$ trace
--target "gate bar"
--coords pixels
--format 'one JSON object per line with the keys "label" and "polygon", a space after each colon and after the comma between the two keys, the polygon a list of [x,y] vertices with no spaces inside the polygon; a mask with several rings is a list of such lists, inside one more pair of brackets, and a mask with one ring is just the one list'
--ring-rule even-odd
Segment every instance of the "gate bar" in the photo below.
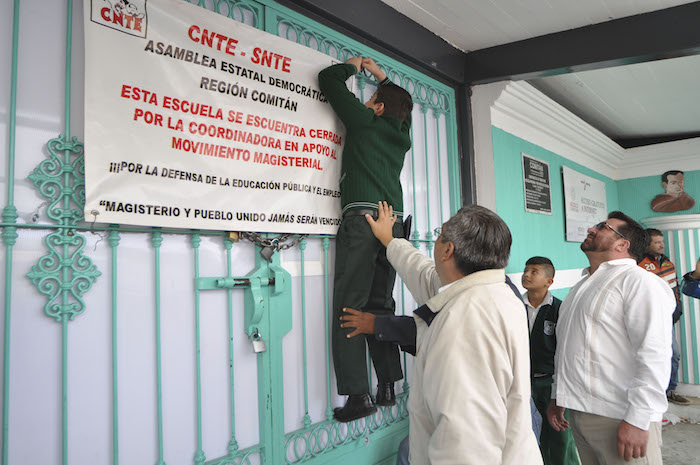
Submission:
{"label": "gate bar", "polygon": [[8,152],[7,191],[7,204],[2,213],[2,219],[8,226],[3,227],[2,238],[6,247],[5,258],[4,338],[3,359],[3,395],[2,418],[2,463],[8,465],[9,431],[9,383],[11,308],[13,248],[18,236],[15,225],[17,217],[17,211],[14,205],[15,143],[16,125],[17,70],[18,52],[19,12],[19,0],[15,0],[13,10],[13,30],[11,68],[10,98],[8,138],[9,144]]}

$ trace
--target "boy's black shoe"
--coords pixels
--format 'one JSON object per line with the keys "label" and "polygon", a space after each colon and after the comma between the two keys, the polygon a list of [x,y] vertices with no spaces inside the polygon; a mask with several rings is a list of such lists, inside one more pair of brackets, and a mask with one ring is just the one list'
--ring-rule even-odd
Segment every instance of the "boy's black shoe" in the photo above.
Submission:
{"label": "boy's black shoe", "polygon": [[340,422],[348,422],[371,415],[377,411],[377,408],[369,393],[349,395],[344,407],[334,409],[334,418]]}
{"label": "boy's black shoe", "polygon": [[392,406],[396,404],[396,400],[393,382],[383,383],[379,382],[377,386],[376,405],[383,406]]}

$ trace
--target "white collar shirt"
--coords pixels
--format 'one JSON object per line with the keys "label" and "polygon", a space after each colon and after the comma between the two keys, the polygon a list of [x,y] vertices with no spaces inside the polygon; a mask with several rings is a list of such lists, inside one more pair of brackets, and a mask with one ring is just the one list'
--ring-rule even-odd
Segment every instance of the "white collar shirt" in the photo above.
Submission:
{"label": "white collar shirt", "polygon": [[648,430],[650,422],[659,422],[667,408],[666,391],[670,374],[671,346],[671,316],[676,305],[673,293],[663,280],[639,267],[632,258],[604,261],[592,275],[585,269],[583,279],[573,287],[561,306],[556,330],[557,344],[555,359],[555,375],[551,396],[562,407],[625,421],[641,429]]}
{"label": "white collar shirt", "polygon": [[553,296],[548,290],[541,303],[536,307],[532,306],[529,300],[529,296],[527,291],[522,297],[522,299],[526,307],[528,317],[529,331],[532,332],[533,326],[538,314],[541,307],[545,305],[551,305],[553,302]]}
{"label": "white collar shirt", "polygon": [[445,291],[455,284],[456,281],[453,281],[453,282],[443,286],[438,289],[437,293],[439,294]]}

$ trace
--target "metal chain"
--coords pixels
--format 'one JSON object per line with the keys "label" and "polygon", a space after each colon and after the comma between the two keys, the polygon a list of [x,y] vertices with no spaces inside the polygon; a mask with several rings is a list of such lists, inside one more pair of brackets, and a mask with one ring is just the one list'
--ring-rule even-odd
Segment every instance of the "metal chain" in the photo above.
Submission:
{"label": "metal chain", "polygon": [[[303,238],[304,239],[307,235],[298,235],[297,237],[288,243],[279,245],[278,250],[285,250],[293,247],[299,244]],[[287,235],[288,236],[287,238],[292,235]]]}
{"label": "metal chain", "polygon": [[250,241],[262,248],[270,248],[279,251],[291,248],[297,245],[306,235],[300,235],[289,242],[287,242],[294,234],[283,234],[277,237],[266,238],[255,232],[241,232],[240,237]]}

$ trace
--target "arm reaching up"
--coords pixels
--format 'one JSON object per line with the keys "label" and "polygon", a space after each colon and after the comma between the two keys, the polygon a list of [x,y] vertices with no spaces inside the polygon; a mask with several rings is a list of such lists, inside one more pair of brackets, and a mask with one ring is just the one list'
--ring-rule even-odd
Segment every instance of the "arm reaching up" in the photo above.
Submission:
{"label": "arm reaching up", "polygon": [[383,72],[372,58],[363,58],[361,64],[363,69],[367,70],[369,72],[374,76],[378,83],[382,83],[388,76]]}

